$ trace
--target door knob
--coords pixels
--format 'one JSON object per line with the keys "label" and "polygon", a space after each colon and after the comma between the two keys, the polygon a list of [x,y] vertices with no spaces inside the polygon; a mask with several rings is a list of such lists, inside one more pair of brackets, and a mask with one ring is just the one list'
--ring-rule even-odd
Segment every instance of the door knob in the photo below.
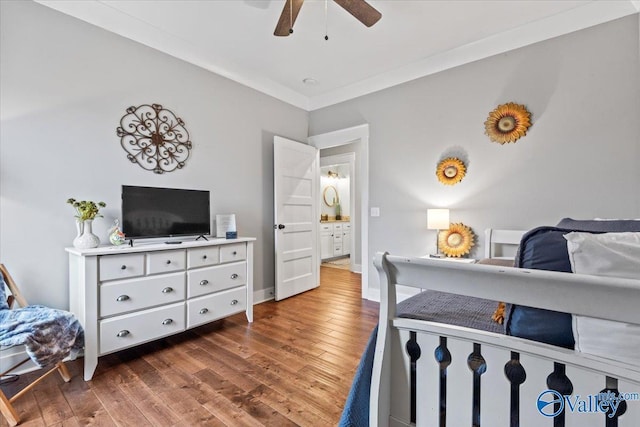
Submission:
{"label": "door knob", "polygon": [[285,225],[283,224],[278,224],[277,227],[279,229],[284,229],[285,227]]}

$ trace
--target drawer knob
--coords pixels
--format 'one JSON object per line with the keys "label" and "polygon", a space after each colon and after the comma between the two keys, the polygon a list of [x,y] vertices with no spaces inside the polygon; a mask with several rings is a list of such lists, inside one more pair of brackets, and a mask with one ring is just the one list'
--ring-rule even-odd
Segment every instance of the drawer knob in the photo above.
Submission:
{"label": "drawer knob", "polygon": [[168,325],[174,322],[173,321],[173,320],[169,318],[164,320],[163,320],[162,324],[164,325]]}
{"label": "drawer knob", "polygon": [[125,337],[130,334],[130,331],[126,330],[122,330],[118,332],[116,336],[119,337]]}
{"label": "drawer knob", "polygon": [[202,308],[199,312],[199,314],[204,314],[208,313],[209,310],[206,308]]}
{"label": "drawer knob", "polygon": [[166,263],[167,265],[171,264],[171,260],[167,260]]}
{"label": "drawer knob", "polygon": [[200,285],[203,286],[207,285],[209,283],[208,280],[205,279],[200,281]]}
{"label": "drawer knob", "polygon": [[166,288],[162,289],[162,293],[168,293],[173,292],[174,289],[171,287],[164,287]]}
{"label": "drawer knob", "polygon": [[121,302],[129,300],[131,298],[127,295],[121,295],[116,298],[116,301]]}
{"label": "drawer knob", "polygon": [[232,305],[236,305],[238,304],[238,300],[234,299],[235,300],[232,300],[230,304]]}
{"label": "drawer knob", "polygon": [[237,251],[233,251],[232,254],[232,255],[236,256],[234,255],[237,255]]}
{"label": "drawer knob", "polygon": [[235,280],[236,279],[239,277],[238,274],[235,273],[230,276],[230,278]]}
{"label": "drawer knob", "polygon": [[121,268],[121,270],[124,270],[128,267],[126,265],[122,265]]}
{"label": "drawer knob", "polygon": [[207,260],[205,259],[207,259],[207,255],[203,255],[203,259]]}

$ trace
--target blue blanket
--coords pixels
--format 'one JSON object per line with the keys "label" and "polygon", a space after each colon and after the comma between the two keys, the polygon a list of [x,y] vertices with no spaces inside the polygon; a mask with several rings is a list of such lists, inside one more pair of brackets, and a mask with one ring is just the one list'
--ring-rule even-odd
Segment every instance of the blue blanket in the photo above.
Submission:
{"label": "blue blanket", "polygon": [[373,363],[378,327],[376,326],[371,335],[367,344],[356,371],[352,385],[339,423],[339,427],[369,427],[369,411],[370,391]]}
{"label": "blue blanket", "polygon": [[39,305],[30,305],[26,307],[11,310],[6,303],[5,284],[0,274],[0,346],[26,345],[27,354],[40,368],[60,362],[67,356],[75,357],[84,344],[84,332],[82,326],[72,313]]}

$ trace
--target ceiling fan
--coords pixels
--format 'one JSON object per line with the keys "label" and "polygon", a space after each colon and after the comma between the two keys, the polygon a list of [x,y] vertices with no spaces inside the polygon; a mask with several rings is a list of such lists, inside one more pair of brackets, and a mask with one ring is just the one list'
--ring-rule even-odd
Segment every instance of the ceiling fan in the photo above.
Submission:
{"label": "ceiling fan", "polygon": [[[348,12],[366,26],[370,27],[380,20],[382,16],[380,12],[374,8],[364,0],[332,0]],[[274,36],[289,36],[293,31],[293,26],[304,1],[305,0],[286,0],[284,7],[274,32]]]}

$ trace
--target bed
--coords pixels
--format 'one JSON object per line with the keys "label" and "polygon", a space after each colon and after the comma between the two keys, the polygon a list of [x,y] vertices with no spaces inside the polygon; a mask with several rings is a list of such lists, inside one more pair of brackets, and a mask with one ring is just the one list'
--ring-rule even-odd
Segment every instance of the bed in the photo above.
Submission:
{"label": "bed", "polygon": [[[630,427],[640,425],[640,266],[634,259],[621,278],[615,261],[604,267],[616,270],[611,274],[584,274],[581,270],[589,251],[584,239],[590,242],[631,235],[631,246],[624,246],[623,254],[640,248],[640,221],[625,223],[578,223],[565,219],[554,227],[539,227],[524,234],[515,261],[518,268],[490,265],[458,263],[377,253],[374,263],[380,275],[381,291],[380,322],[363,356],[340,425],[403,426],[579,426]],[[410,305],[416,301],[396,303],[398,285],[425,289],[453,299],[441,306],[455,313],[461,300],[477,298],[484,304],[484,312],[476,316],[484,323],[499,301],[508,301],[507,321],[503,327],[489,329],[473,324],[457,324],[449,319],[416,318]],[[527,319],[542,320],[534,323],[534,337],[527,336],[531,330],[509,330],[522,326]],[[566,256],[550,248],[549,243],[575,249]],[[598,264],[608,256],[587,257],[587,270]],[[556,258],[563,258],[564,265],[546,265]],[[526,238],[536,242],[534,249],[524,244]],[[527,263],[541,260],[543,268]],[[567,272],[566,260],[572,263]],[[565,328],[561,335],[555,330]]]}

